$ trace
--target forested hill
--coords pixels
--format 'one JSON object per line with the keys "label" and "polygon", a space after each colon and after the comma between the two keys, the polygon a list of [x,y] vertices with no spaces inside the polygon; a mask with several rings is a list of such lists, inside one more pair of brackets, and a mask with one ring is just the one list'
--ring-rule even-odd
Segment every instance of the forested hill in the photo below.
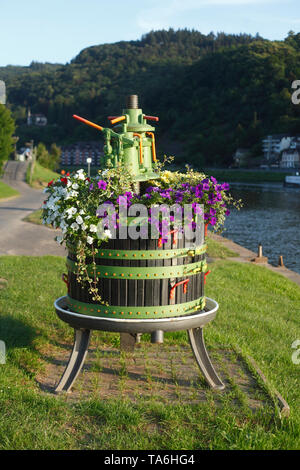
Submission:
{"label": "forested hill", "polygon": [[[36,141],[63,143],[78,140],[95,140],[95,131],[74,121],[71,116],[74,112],[104,125],[108,125],[107,115],[118,115],[123,106],[125,96],[132,93],[139,94],[141,105],[146,113],[161,116],[158,128],[164,153],[169,153],[170,140],[177,142],[180,156],[196,163],[227,164],[231,162],[233,152],[238,147],[252,148],[253,157],[261,154],[260,139],[268,133],[287,132],[300,133],[300,107],[291,104],[291,82],[300,78],[300,34],[289,33],[285,41],[268,41],[258,36],[217,34],[204,35],[197,31],[176,30],[150,32],[138,41],[127,41],[90,47],[83,50],[67,65],[33,63],[28,67],[0,67],[0,78],[6,81],[9,104],[17,121],[21,141],[32,138]],[[24,126],[28,106],[32,113],[43,113],[47,116],[49,125],[42,129]]]}

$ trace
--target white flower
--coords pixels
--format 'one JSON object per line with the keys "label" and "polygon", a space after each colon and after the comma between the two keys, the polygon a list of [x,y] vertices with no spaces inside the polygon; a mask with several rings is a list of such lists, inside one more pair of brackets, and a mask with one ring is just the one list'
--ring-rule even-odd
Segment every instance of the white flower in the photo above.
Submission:
{"label": "white flower", "polygon": [[63,240],[63,237],[61,236],[56,236],[55,241],[56,239],[57,243],[61,244]]}
{"label": "white flower", "polygon": [[75,176],[79,179],[82,180],[86,179],[85,178],[85,173],[83,169],[79,169],[79,171],[78,169]]}
{"label": "white flower", "polygon": [[85,212],[82,208],[79,212],[80,215],[83,215]]}
{"label": "white flower", "polygon": [[104,235],[109,238],[112,238],[112,234],[110,230],[109,229],[105,229],[104,231]]}
{"label": "white flower", "polygon": [[83,219],[79,214],[76,218],[76,222],[80,225],[83,223]]}
{"label": "white flower", "polygon": [[72,217],[77,211],[78,210],[74,207],[72,207],[68,209],[67,208],[65,212],[68,214],[68,219],[72,218]]}
{"label": "white flower", "polygon": [[97,232],[97,226],[93,224],[91,224],[90,227],[90,232]]}
{"label": "white flower", "polygon": [[79,225],[75,222],[74,221],[71,225],[71,228],[76,231],[79,229]]}
{"label": "white flower", "polygon": [[79,188],[79,185],[77,183],[73,183],[72,186],[73,189],[75,190]]}
{"label": "white flower", "polygon": [[89,236],[87,236],[87,242],[88,244],[92,244],[94,240],[93,237]]}

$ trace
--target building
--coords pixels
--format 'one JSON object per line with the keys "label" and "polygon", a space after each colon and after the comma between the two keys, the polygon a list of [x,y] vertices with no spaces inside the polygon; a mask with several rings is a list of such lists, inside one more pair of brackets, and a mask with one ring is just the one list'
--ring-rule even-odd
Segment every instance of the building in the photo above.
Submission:
{"label": "building", "polygon": [[100,166],[100,159],[103,154],[102,149],[102,144],[98,142],[90,142],[79,142],[66,146],[62,146],[61,161],[61,166],[77,166],[81,165],[86,166],[86,161],[88,157],[92,159],[91,166]]}
{"label": "building", "polygon": [[47,119],[45,115],[39,113],[37,114],[31,114],[30,108],[29,110],[28,108],[27,119],[27,125],[30,126],[32,125],[37,126],[43,126],[47,125]]}
{"label": "building", "polygon": [[262,141],[262,145],[264,153],[264,157],[267,164],[270,165],[274,163],[279,166],[286,168],[299,168],[300,139],[300,135],[291,136],[286,134],[278,134],[276,135],[269,135]]}
{"label": "building", "polygon": [[262,142],[262,149],[264,154],[264,158],[268,161],[278,157],[280,153],[281,149],[281,145],[282,140],[291,139],[291,137],[286,134],[276,134],[274,135],[268,135]]}
{"label": "building", "polygon": [[300,166],[300,149],[294,148],[296,149],[291,148],[284,150],[282,153],[281,159],[280,166],[284,168],[299,168]]}
{"label": "building", "polygon": [[32,159],[32,153],[31,148],[27,147],[22,147],[22,148],[16,151],[16,160],[21,161],[33,160]]}

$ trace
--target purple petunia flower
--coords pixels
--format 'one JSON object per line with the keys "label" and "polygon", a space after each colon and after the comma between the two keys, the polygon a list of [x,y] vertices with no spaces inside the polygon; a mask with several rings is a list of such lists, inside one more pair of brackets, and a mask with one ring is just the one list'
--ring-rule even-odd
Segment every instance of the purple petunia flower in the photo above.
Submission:
{"label": "purple petunia flower", "polygon": [[230,210],[227,209],[225,212],[226,217],[227,216],[230,215]]}
{"label": "purple petunia flower", "polygon": [[93,184],[90,184],[89,189],[91,192],[94,188]]}
{"label": "purple petunia flower", "polygon": [[212,226],[216,224],[217,223],[217,219],[215,217],[211,217],[210,222],[210,223]]}
{"label": "purple petunia flower", "polygon": [[107,186],[107,183],[105,181],[101,180],[97,183],[99,189],[105,190]]}
{"label": "purple petunia flower", "polygon": [[216,212],[217,211],[213,208],[210,208],[210,211],[209,212],[211,216],[215,216]]}
{"label": "purple petunia flower", "polygon": [[224,183],[221,185],[223,190],[229,190],[230,189],[230,185],[228,183]]}

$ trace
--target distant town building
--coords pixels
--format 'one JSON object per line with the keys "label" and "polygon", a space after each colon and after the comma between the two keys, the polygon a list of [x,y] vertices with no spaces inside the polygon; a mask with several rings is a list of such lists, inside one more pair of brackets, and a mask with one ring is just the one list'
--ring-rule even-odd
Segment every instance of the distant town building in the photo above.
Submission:
{"label": "distant town building", "polygon": [[290,149],[285,150],[282,152],[281,163],[281,167],[288,168],[299,168],[300,166],[300,152],[299,150],[290,148]]}
{"label": "distant town building", "polygon": [[262,142],[262,146],[266,163],[270,165],[276,163],[280,166],[287,168],[295,168],[299,167],[300,139],[300,135],[292,136],[285,134],[277,134],[275,135],[268,135]]}
{"label": "distant town building", "polygon": [[262,142],[262,147],[264,155],[265,160],[271,160],[277,157],[278,157],[279,154],[281,150],[281,141],[284,139],[288,139],[292,138],[285,134],[278,134],[274,135],[268,135]]}
{"label": "distant town building", "polygon": [[86,161],[88,157],[92,159],[91,165],[100,165],[100,159],[103,154],[102,149],[102,144],[98,142],[90,142],[78,142],[70,145],[62,146],[61,161],[61,165],[66,166],[77,165],[75,166],[81,165],[85,166],[87,165]]}
{"label": "distant town building", "polygon": [[30,148],[28,147],[23,147],[16,151],[16,160],[20,161],[24,161],[31,160],[32,158],[32,153]]}
{"label": "distant town building", "polygon": [[31,114],[30,108],[29,110],[28,108],[27,119],[27,125],[30,126],[32,125],[37,126],[43,126],[47,125],[47,119],[45,115],[38,113],[40,114]]}

